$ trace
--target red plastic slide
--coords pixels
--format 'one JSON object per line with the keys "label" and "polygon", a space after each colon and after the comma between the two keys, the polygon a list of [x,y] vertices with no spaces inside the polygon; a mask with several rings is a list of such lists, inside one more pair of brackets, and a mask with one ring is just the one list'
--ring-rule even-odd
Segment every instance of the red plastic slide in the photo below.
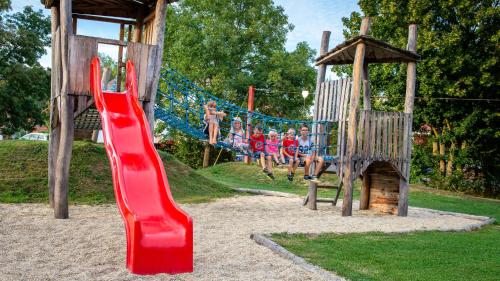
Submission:
{"label": "red plastic slide", "polygon": [[127,268],[133,273],[140,274],[175,273],[193,272],[193,230],[191,218],[176,205],[171,195],[167,177],[161,160],[154,147],[148,122],[137,98],[137,82],[135,70],[132,62],[128,61],[126,65],[126,89],[124,93],[102,92],[101,85],[100,62],[97,57],[92,60],[91,69],[91,87],[97,108],[100,113],[105,146],[111,166],[116,200],[120,212],[125,223],[127,243]]}

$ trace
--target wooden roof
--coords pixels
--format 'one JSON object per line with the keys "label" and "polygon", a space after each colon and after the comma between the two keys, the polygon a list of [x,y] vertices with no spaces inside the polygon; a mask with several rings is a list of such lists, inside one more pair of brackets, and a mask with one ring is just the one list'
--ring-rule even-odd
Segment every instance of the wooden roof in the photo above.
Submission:
{"label": "wooden roof", "polygon": [[353,64],[355,55],[357,43],[364,42],[366,46],[365,55],[365,62],[370,63],[386,63],[409,62],[415,62],[421,58],[418,54],[402,49],[395,47],[385,42],[366,35],[360,35],[348,40],[332,49],[325,54],[316,59],[316,65],[325,64],[330,65]]}
{"label": "wooden roof", "polygon": [[[147,15],[156,4],[157,0],[72,0],[72,13],[81,14],[105,16],[136,19],[140,15]],[[43,5],[47,8],[51,8],[53,6],[58,6],[60,1],[58,0],[40,0]],[[176,2],[178,0],[167,0],[168,3]]]}

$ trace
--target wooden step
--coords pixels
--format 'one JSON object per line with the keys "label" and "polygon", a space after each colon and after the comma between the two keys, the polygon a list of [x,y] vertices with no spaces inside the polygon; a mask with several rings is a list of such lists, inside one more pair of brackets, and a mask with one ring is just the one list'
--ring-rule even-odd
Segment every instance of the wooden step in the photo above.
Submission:
{"label": "wooden step", "polygon": [[317,198],[316,201],[316,202],[325,203],[334,203],[334,200],[332,199],[321,198]]}

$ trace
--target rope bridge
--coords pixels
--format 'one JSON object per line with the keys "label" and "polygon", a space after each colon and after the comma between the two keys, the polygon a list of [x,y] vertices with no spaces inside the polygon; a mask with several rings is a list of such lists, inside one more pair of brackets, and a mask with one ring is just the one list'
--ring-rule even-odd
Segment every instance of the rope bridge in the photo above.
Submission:
{"label": "rope bridge", "polygon": [[[204,119],[205,112],[203,106],[212,100],[216,102],[217,106],[217,111],[224,111],[227,115],[219,124],[220,129],[219,138],[216,146],[232,150],[241,154],[250,154],[250,151],[234,144],[234,136],[237,135],[231,132],[231,122],[236,117],[241,118],[241,128],[254,128],[255,125],[260,124],[266,136],[271,130],[275,130],[280,144],[288,129],[293,128],[298,133],[301,126],[306,125],[312,131],[313,127],[320,125],[327,127],[332,124],[327,121],[294,120],[266,115],[258,112],[249,112],[248,110],[226,100],[217,97],[211,93],[197,85],[173,69],[164,68],[161,72],[160,77],[160,86],[158,91],[157,102],[155,106],[155,117],[160,120],[164,121],[167,125],[193,137],[203,140],[208,139],[203,130],[205,126]],[[331,131],[327,129],[317,133],[308,133],[312,140],[321,140],[316,142],[323,145],[313,144],[313,150],[317,151],[319,155],[325,157],[327,161],[332,157],[327,155],[330,147],[327,140]],[[239,136],[248,143],[251,141],[244,136]],[[233,134],[232,141],[228,137]]]}

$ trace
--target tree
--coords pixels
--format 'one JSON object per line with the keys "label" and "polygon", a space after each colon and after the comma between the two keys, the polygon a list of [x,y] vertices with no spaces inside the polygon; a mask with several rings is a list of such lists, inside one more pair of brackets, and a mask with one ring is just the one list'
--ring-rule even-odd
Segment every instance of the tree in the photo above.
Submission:
{"label": "tree", "polygon": [[[499,80],[499,51],[498,44],[500,37],[500,12],[497,1],[489,0],[435,1],[428,0],[418,1],[393,0],[389,1],[373,0],[360,0],[360,7],[364,14],[375,17],[371,35],[402,48],[406,48],[407,28],[409,23],[419,23],[417,52],[423,57],[417,64],[417,85],[414,115],[414,128],[418,128],[423,124],[430,124],[436,140],[440,144],[435,146],[435,150],[441,154],[439,174],[450,176],[459,175],[465,170],[472,169],[477,175],[483,174],[484,184],[475,191],[494,196],[500,194],[500,150],[498,144],[500,140],[500,124],[499,103],[491,100],[498,99]],[[375,107],[396,110],[401,110],[404,103],[406,71],[405,65],[394,64],[370,65],[370,79]],[[359,28],[361,17],[358,13],[352,13],[349,18],[343,18],[345,38],[356,35]],[[345,72],[347,68],[337,68],[338,72]]]}
{"label": "tree", "polygon": [[30,130],[36,125],[42,125],[45,118],[48,98],[50,93],[50,73],[39,64],[38,60],[45,52],[44,48],[50,44],[50,19],[44,16],[41,11],[35,11],[30,7],[25,7],[23,11],[13,14],[6,14],[5,11],[10,8],[10,1],[1,1],[0,7],[0,27],[0,129],[2,134],[10,135],[21,129]]}
{"label": "tree", "polygon": [[[311,65],[313,60],[314,52],[305,42],[299,43],[293,52],[287,52],[284,47],[287,33],[292,29],[282,7],[274,6],[272,0],[224,0],[218,1],[184,0],[167,12],[167,29],[165,39],[164,59],[168,66],[176,69],[220,97],[233,101],[238,104],[246,100],[248,88],[252,84],[258,89],[265,89],[256,92],[255,105],[257,110],[271,115],[304,118],[307,113],[303,105],[303,99],[300,93],[303,89],[314,90],[315,70]],[[306,104],[310,106],[312,102],[311,97]]]}

